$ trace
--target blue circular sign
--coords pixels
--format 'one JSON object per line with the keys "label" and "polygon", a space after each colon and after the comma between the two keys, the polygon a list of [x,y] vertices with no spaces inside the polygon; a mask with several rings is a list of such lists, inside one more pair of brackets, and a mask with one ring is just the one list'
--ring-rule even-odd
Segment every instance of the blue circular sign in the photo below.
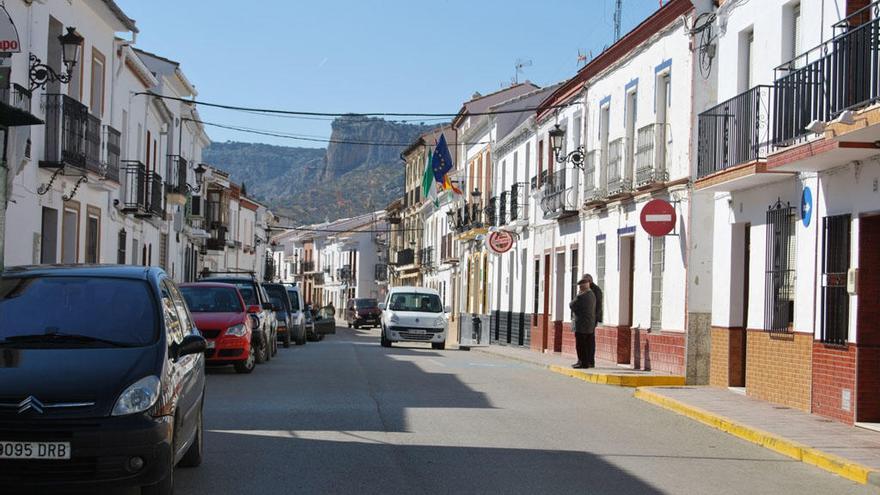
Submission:
{"label": "blue circular sign", "polygon": [[800,210],[801,210],[802,224],[803,222],[804,227],[808,227],[811,222],[813,206],[813,200],[811,190],[809,187],[804,187],[802,194]]}

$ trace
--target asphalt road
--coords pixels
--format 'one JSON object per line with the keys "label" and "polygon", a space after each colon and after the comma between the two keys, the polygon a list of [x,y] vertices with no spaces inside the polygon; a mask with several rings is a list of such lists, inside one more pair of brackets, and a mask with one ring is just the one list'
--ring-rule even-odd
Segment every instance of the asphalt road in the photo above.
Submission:
{"label": "asphalt road", "polygon": [[526,365],[477,352],[435,351],[420,345],[381,348],[377,331],[343,329],[321,342],[279,350],[278,357],[246,376],[222,368],[209,372],[206,408],[206,458],[201,468],[176,470],[176,494],[399,493],[436,493],[745,494],[860,494],[874,491],[732,437],[633,398],[631,390],[589,384]]}

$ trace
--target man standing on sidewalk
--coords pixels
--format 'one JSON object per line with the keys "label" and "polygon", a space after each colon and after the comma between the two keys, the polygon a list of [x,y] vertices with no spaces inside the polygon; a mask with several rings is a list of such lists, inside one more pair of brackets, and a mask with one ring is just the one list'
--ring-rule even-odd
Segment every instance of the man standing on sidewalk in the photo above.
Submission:
{"label": "man standing on sidewalk", "polygon": [[596,365],[594,361],[595,349],[596,305],[596,298],[590,287],[590,275],[585,275],[578,283],[578,295],[570,302],[569,306],[573,313],[573,319],[576,342],[576,350],[578,358],[578,362],[574,364],[572,368],[592,368]]}

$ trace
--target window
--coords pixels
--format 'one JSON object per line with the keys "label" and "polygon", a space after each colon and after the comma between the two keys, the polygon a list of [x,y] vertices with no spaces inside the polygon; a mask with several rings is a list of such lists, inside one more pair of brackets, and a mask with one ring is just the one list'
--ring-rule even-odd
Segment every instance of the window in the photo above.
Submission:
{"label": "window", "polygon": [[533,300],[533,324],[537,324],[537,316],[539,313],[539,302],[540,294],[539,296],[540,278],[540,260],[535,258],[534,265],[533,292],[534,297]]}
{"label": "window", "polygon": [[[86,64],[78,63],[73,69],[70,75],[70,80],[68,83],[68,96],[77,100],[82,101],[82,89],[83,67]],[[84,51],[85,41],[83,41],[80,46],[78,53],[79,53],[81,58]],[[57,39],[51,41],[57,43]]]}
{"label": "window", "polygon": [[801,38],[801,7],[800,2],[793,2],[783,7],[783,21],[781,32],[782,40],[782,52],[781,54],[783,61],[789,61],[795,59],[798,55],[802,53]]}
{"label": "window", "polygon": [[765,284],[765,316],[766,328],[771,331],[787,331],[792,330],[795,287],[795,227],[796,217],[793,206],[777,202],[767,213],[766,269]]}
{"label": "window", "polygon": [[665,264],[665,237],[651,237],[651,244],[651,330],[655,330],[659,331],[661,329],[662,309],[662,297],[663,275]]}
{"label": "window", "polygon": [[164,233],[160,233],[159,258],[159,266],[163,269],[167,271],[167,262],[168,234]]}
{"label": "window", "polygon": [[536,186],[540,188],[542,184],[543,164],[543,159],[544,141],[539,139],[537,149],[537,165],[538,169],[537,173]]}
{"label": "window", "polygon": [[105,71],[105,57],[98,50],[93,48],[92,53],[91,78],[90,105],[90,110],[92,114],[98,117],[103,117],[104,109],[104,97]]}
{"label": "window", "polygon": [[207,287],[202,287],[194,286],[192,287],[184,287],[180,289],[190,311],[196,313],[204,312],[211,313],[243,313],[244,309],[235,289],[231,288]]}
{"label": "window", "polygon": [[750,28],[741,32],[739,36],[738,78],[738,91],[741,93],[746,91],[753,86],[754,72],[754,30]]}
{"label": "window", "polygon": [[86,232],[86,245],[85,262],[94,264],[99,263],[100,257],[100,232],[101,214],[100,209],[90,206],[87,207]]}
{"label": "window", "polygon": [[139,247],[138,240],[133,238],[132,241],[132,248],[131,252],[132,252],[131,264],[134,265],[138,264],[137,259],[139,251]]}
{"label": "window", "polygon": [[161,285],[161,302],[168,339],[169,344],[174,343],[179,343],[182,341],[184,334],[180,317],[172,297],[172,293],[168,282],[164,281]]}
{"label": "window", "polygon": [[571,296],[572,300],[577,294],[577,283],[580,278],[578,274],[579,270],[579,251],[577,248],[573,248],[571,252]]}
{"label": "window", "polygon": [[124,229],[120,229],[118,236],[117,262],[117,264],[126,264],[126,240],[127,234]]}
{"label": "window", "polygon": [[848,339],[849,307],[850,299],[847,289],[847,278],[850,262],[851,217],[847,214],[825,218],[823,230],[823,253],[824,251],[822,282],[822,318],[821,322],[822,334],[821,338],[823,342],[835,344],[845,344]]}
{"label": "window", "polygon": [[55,208],[42,207],[41,237],[41,252],[40,263],[45,264],[53,264],[57,262],[57,247],[58,225],[58,212]]}
{"label": "window", "polygon": [[61,263],[78,263],[79,229],[79,204],[71,202],[70,206],[65,206],[62,221],[62,246]]}
{"label": "window", "polygon": [[120,156],[127,158],[128,141],[129,119],[127,110],[122,110],[121,134],[120,149]]}
{"label": "window", "polygon": [[579,113],[573,118],[572,129],[572,143],[575,150],[582,145],[582,117]]}

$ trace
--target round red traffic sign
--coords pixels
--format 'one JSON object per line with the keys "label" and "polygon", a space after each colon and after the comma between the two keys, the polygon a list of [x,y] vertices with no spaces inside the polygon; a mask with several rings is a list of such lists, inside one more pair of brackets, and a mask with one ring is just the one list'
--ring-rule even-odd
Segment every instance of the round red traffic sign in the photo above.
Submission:
{"label": "round red traffic sign", "polygon": [[488,248],[495,254],[501,254],[505,253],[511,249],[514,243],[514,236],[508,231],[499,230],[489,234],[487,241]]}
{"label": "round red traffic sign", "polygon": [[641,225],[648,234],[656,237],[668,235],[674,229],[676,221],[676,215],[674,207],[667,201],[660,199],[654,199],[646,204],[641,211],[640,220]]}

